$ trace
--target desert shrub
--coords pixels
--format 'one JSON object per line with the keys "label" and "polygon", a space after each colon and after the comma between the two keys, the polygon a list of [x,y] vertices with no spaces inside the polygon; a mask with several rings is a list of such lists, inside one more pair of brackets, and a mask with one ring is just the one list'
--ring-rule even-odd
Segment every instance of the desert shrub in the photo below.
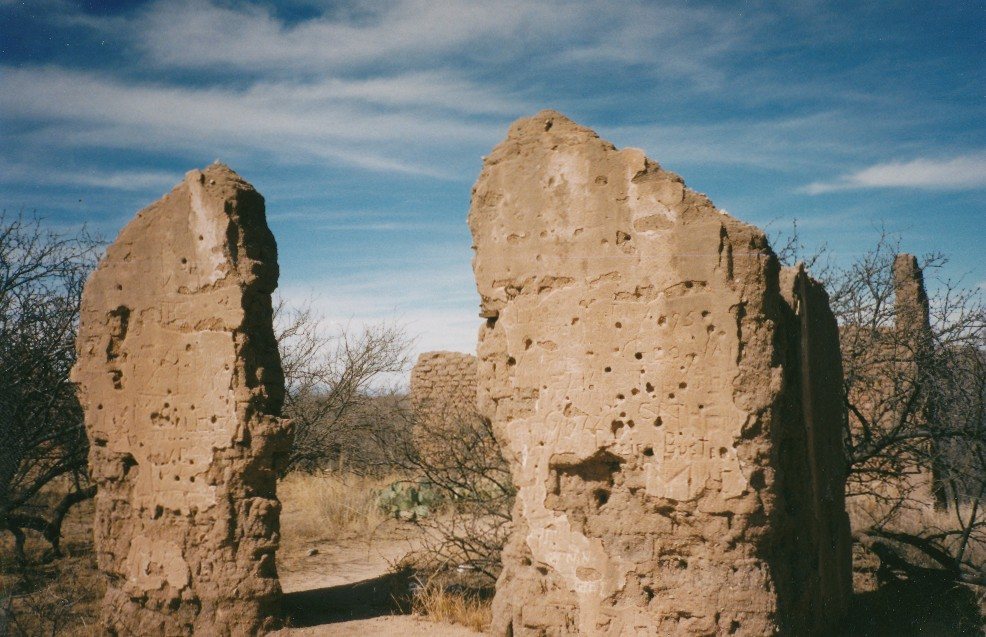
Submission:
{"label": "desert shrub", "polygon": [[[92,496],[96,490],[88,482],[86,461],[88,448],[81,408],[68,375],[75,360],[75,341],[83,283],[96,262],[98,243],[84,233],[61,234],[43,229],[40,220],[0,213],[0,396],[0,527],[14,536],[17,553],[24,559],[25,530],[39,532],[50,544],[52,555],[58,556],[62,522],[72,506]],[[57,498],[50,487],[58,484]]]}
{"label": "desert shrub", "polygon": [[383,443],[390,463],[428,486],[429,492],[440,498],[439,505],[430,507],[429,515],[415,516],[412,521],[422,529],[424,539],[415,561],[431,572],[454,570],[480,575],[479,588],[491,587],[501,570],[501,553],[509,531],[514,494],[509,468],[503,458],[489,420],[476,415],[446,419],[426,418],[409,408],[397,413],[404,423],[403,429],[415,432],[398,440],[386,439]]}
{"label": "desert shrub", "polygon": [[[960,282],[938,279],[926,298],[916,293],[910,303],[898,303],[894,272],[895,259],[900,252],[900,240],[884,232],[874,247],[845,264],[837,264],[824,248],[805,259],[826,286],[840,329],[846,407],[847,503],[852,515],[854,538],[865,546],[879,551],[887,572],[900,570],[909,564],[915,569],[933,567],[955,580],[986,585],[986,368],[986,318],[981,289],[963,286]],[[792,262],[805,251],[795,231],[779,253],[783,261]],[[923,257],[920,270],[934,277],[947,260],[939,253]]]}
{"label": "desert shrub", "polygon": [[439,573],[416,578],[413,583],[413,594],[411,600],[411,611],[436,622],[461,624],[478,632],[486,631],[492,620],[491,598],[480,591],[449,585]]}
{"label": "desert shrub", "polygon": [[308,307],[290,307],[281,299],[275,305],[275,330],[284,371],[286,393],[283,414],[293,422],[294,438],[292,450],[283,468],[284,473],[296,470],[312,472],[343,462],[354,472],[374,471],[386,473],[377,446],[370,442],[385,435],[382,430],[393,424],[390,415],[402,398],[387,381],[392,376],[408,368],[410,341],[401,327],[384,323],[369,325],[359,332],[345,328],[326,330],[324,319]]}

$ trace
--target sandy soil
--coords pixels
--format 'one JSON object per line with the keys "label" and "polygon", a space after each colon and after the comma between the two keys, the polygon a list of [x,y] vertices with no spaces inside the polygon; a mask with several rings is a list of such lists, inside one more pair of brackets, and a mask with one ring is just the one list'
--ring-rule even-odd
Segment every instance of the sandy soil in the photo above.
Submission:
{"label": "sandy soil", "polygon": [[392,568],[415,544],[412,530],[389,524],[366,538],[353,538],[330,541],[322,540],[288,544],[279,556],[279,574],[285,594],[285,604],[291,626],[275,633],[279,637],[391,636],[424,637],[475,637],[483,635],[462,626],[434,622],[417,616],[393,614],[391,595],[397,583],[392,575]]}

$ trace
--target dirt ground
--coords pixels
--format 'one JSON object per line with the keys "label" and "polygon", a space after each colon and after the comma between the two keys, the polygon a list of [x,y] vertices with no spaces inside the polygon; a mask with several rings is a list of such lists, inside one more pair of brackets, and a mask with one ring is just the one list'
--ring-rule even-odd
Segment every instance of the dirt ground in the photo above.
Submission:
{"label": "dirt ground", "polygon": [[279,637],[393,636],[422,637],[473,637],[483,635],[463,626],[429,620],[415,615],[395,614],[394,598],[406,590],[407,583],[394,574],[394,566],[418,544],[415,528],[390,519],[363,536],[334,539],[292,536],[292,503],[286,503],[284,514],[284,542],[278,556],[279,577],[285,594],[284,605],[289,627],[273,633]]}

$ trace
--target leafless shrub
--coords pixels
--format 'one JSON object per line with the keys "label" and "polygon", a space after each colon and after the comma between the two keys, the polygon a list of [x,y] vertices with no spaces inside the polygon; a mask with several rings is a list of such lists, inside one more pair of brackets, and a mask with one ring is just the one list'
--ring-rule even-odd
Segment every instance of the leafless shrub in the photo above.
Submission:
{"label": "leafless shrub", "polygon": [[424,543],[417,559],[431,570],[454,570],[479,576],[478,588],[488,587],[496,580],[501,568],[501,552],[508,535],[514,494],[509,468],[503,458],[489,421],[477,415],[445,418],[426,418],[410,409],[400,411],[406,429],[413,432],[413,437],[386,441],[386,447],[391,463],[438,494],[443,505],[433,513],[413,520],[423,529]]}
{"label": "leafless shrub", "polygon": [[[61,555],[59,544],[63,519],[73,505],[92,496],[96,489],[88,483],[86,462],[88,448],[82,412],[68,374],[75,360],[75,339],[83,284],[95,263],[99,244],[84,232],[65,234],[44,230],[37,219],[0,213],[0,392],[0,528],[14,535],[17,553],[24,559],[25,530],[33,530],[47,538],[54,556]],[[64,488],[58,498],[43,497],[42,491],[57,479]]]}
{"label": "leafless shrub", "polygon": [[[839,324],[844,371],[844,386],[848,415],[845,438],[848,461],[847,496],[853,515],[855,539],[881,553],[881,560],[898,571],[908,564],[915,568],[932,566],[954,580],[986,585],[986,342],[986,318],[980,289],[965,287],[960,282],[938,279],[927,301],[898,303],[893,271],[895,258],[900,252],[900,240],[884,231],[876,245],[847,265],[837,265],[824,248],[806,259],[819,266],[812,274],[825,283]],[[779,254],[790,262],[797,258],[804,248],[795,231]],[[923,257],[920,269],[934,276],[948,260],[940,253]]]}
{"label": "leafless shrub", "polygon": [[309,307],[291,308],[281,299],[275,305],[275,328],[285,377],[286,391],[284,414],[294,422],[294,446],[284,470],[316,471],[343,459],[353,469],[378,465],[367,431],[387,426],[386,415],[389,404],[399,400],[393,388],[386,385],[387,376],[404,371],[408,367],[410,341],[401,326],[384,323],[369,325],[357,333],[345,327],[327,334],[322,318]]}

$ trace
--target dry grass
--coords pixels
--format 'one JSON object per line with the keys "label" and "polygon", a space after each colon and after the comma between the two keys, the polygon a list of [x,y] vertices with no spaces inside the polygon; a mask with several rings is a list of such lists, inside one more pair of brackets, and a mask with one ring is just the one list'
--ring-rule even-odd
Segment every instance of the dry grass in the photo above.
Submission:
{"label": "dry grass", "polygon": [[[96,567],[92,547],[91,530],[92,502],[85,502],[74,508],[64,524],[62,546],[67,556],[49,563],[42,559],[48,547],[46,542],[29,532],[26,549],[28,564],[25,570],[14,557],[13,543],[8,533],[0,533],[0,634],[15,637],[39,635],[53,635],[73,637],[93,637],[102,634],[98,624],[98,607],[106,586]],[[4,610],[8,611],[7,625],[4,633]]]}
{"label": "dry grass", "polygon": [[434,622],[459,624],[479,632],[484,632],[489,626],[492,619],[491,600],[482,598],[479,595],[452,591],[433,579],[427,581],[416,591],[412,601],[412,612],[423,616]]}
{"label": "dry grass", "polygon": [[377,503],[377,492],[397,478],[371,478],[338,471],[330,471],[311,474],[298,472],[290,474],[279,483],[278,495],[282,503],[282,537],[288,542],[352,537],[370,533],[388,519]]}

